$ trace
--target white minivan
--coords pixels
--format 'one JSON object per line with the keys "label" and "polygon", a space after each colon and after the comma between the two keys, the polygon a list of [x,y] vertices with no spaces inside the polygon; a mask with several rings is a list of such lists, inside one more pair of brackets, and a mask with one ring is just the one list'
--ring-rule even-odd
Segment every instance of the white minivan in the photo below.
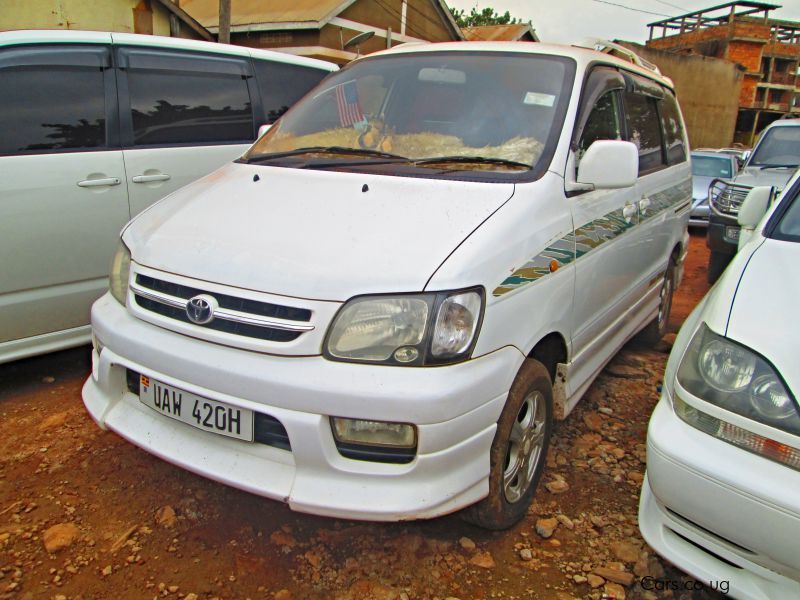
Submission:
{"label": "white minivan", "polygon": [[465,516],[486,528],[508,528],[525,514],[542,471],[554,420],[565,418],[603,366],[626,341],[642,329],[655,340],[664,332],[686,250],[692,186],[687,142],[671,83],[654,71],[605,53],[572,47],[509,43],[446,43],[395,48],[359,59],[324,81],[295,106],[241,158],[154,205],[125,228],[113,266],[110,291],[93,306],[93,370],[83,389],[84,404],[97,423],[164,459],[215,480],[289,504],[295,510],[338,517],[377,520],[429,518],[471,506]]}
{"label": "white minivan", "polygon": [[157,200],[240,155],[254,141],[259,127],[272,122],[337,66],[325,62],[235,46],[148,35],[71,31],[0,31],[0,257],[0,363],[89,342],[90,306],[107,288],[108,266],[122,227],[135,215]]}

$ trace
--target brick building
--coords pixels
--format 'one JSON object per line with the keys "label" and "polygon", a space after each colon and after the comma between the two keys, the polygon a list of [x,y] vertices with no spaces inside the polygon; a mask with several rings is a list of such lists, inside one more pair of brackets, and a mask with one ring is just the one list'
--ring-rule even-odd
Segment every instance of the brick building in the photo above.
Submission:
{"label": "brick building", "polygon": [[769,18],[770,13],[782,6],[760,2],[738,1],[719,5],[649,24],[650,34],[647,47],[679,53],[696,54],[723,59],[736,63],[744,73],[739,95],[739,106],[733,141],[751,145],[756,135],[771,122],[786,115],[800,117],[800,80],[798,76],[800,56],[800,23]]}

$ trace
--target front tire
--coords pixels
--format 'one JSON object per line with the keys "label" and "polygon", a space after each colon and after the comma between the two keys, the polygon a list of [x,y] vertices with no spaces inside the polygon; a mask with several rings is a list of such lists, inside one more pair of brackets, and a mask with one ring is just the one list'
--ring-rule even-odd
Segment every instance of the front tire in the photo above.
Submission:
{"label": "front tire", "polygon": [[548,371],[541,362],[529,358],[520,369],[511,387],[507,401],[499,420],[490,453],[489,496],[464,511],[463,515],[466,520],[485,529],[502,530],[511,527],[524,517],[531,503],[543,471],[553,427],[552,408],[552,384]]}

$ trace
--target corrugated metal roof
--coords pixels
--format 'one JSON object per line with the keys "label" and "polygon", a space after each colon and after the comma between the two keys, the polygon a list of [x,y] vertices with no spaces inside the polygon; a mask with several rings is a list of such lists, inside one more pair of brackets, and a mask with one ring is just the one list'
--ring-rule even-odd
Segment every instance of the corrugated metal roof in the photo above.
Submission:
{"label": "corrugated metal roof", "polygon": [[[246,25],[260,23],[292,23],[305,22],[316,24],[338,14],[355,0],[231,0],[231,26]],[[206,27],[217,27],[219,23],[219,0],[182,0],[179,6]]]}
{"label": "corrugated metal roof", "polygon": [[539,40],[530,24],[526,23],[520,24],[498,25],[485,26],[465,27],[461,28],[464,36],[467,41],[518,41],[528,33],[537,41]]}

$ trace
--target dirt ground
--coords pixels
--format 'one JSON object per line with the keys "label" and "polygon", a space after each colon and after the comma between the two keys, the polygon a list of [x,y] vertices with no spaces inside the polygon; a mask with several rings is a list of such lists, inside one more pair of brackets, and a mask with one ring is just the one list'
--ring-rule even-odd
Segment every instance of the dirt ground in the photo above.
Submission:
{"label": "dirt ground", "polygon": [[[172,466],[96,427],[84,410],[79,391],[91,368],[86,347],[0,366],[0,598],[103,599],[107,598],[334,599],[349,600],[521,598],[717,598],[709,590],[675,591],[648,590],[656,579],[694,588],[690,579],[654,556],[637,532],[638,497],[644,471],[646,423],[655,404],[670,344],[670,334],[656,351],[629,344],[601,374],[576,410],[558,426],[535,504],[521,523],[506,532],[486,532],[464,523],[456,514],[424,523],[372,524],[319,518],[290,512],[284,505],[219,485]],[[676,330],[706,290],[707,249],[702,235],[693,234],[685,277],[675,299],[670,329]]]}

